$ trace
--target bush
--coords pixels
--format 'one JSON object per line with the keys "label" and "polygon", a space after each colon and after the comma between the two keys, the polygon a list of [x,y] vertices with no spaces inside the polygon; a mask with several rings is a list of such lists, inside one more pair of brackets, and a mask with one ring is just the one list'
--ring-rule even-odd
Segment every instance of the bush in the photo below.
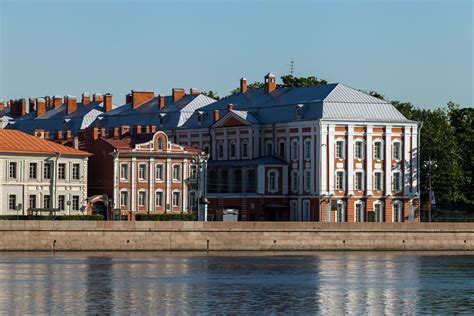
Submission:
{"label": "bush", "polygon": [[[46,216],[43,215],[39,216],[32,216],[31,219],[34,220],[74,220],[95,221],[99,221],[103,220],[103,216],[101,215],[64,215]],[[18,215],[20,216],[12,215],[0,215],[0,220],[29,220],[30,218],[26,215]]]}
{"label": "bush", "polygon": [[193,221],[197,220],[195,214],[190,214],[192,213],[186,214],[142,214],[140,213],[135,215],[135,220],[138,221]]}

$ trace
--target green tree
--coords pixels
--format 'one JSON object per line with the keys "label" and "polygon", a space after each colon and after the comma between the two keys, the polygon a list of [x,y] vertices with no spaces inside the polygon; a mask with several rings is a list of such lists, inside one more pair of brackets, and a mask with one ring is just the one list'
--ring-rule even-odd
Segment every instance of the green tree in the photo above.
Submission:
{"label": "green tree", "polygon": [[217,93],[218,92],[215,92],[211,90],[207,91],[203,91],[202,94],[208,96],[206,97],[212,98],[216,100],[220,100],[220,98]]}
{"label": "green tree", "polygon": [[[315,76],[303,77],[296,77],[291,75],[281,76],[282,83],[277,85],[278,88],[293,87],[305,87],[322,85],[327,84],[327,81],[323,79],[319,79]],[[258,90],[264,89],[264,83],[256,81],[247,85],[247,90]],[[240,88],[236,88],[229,93],[232,95],[240,93]]]}

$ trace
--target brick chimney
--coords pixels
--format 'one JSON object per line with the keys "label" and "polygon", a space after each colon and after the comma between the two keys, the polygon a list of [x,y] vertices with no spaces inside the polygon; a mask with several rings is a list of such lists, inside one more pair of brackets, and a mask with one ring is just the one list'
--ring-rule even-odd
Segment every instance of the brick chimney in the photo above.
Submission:
{"label": "brick chimney", "polygon": [[141,134],[142,132],[142,126],[140,125],[134,125],[132,128],[132,133],[135,134]]}
{"label": "brick chimney", "polygon": [[82,105],[85,106],[89,104],[90,102],[90,94],[88,93],[83,93],[82,96]]}
{"label": "brick chimney", "polygon": [[156,126],[155,125],[151,125],[150,130],[151,133],[155,133],[156,131]]}
{"label": "brick chimney", "polygon": [[68,128],[65,132],[64,137],[66,139],[71,139],[72,137],[72,131],[69,129]]}
{"label": "brick chimney", "polygon": [[68,115],[76,111],[77,105],[77,101],[75,96],[68,96],[66,97],[67,109],[67,115]]}
{"label": "brick chimney", "polygon": [[191,88],[190,90],[190,94],[193,95],[200,94],[200,90],[199,92],[196,88]]}
{"label": "brick chimney", "polygon": [[125,135],[128,131],[129,133],[130,127],[126,125],[121,125],[120,128],[120,135],[121,137]]}
{"label": "brick chimney", "polygon": [[44,115],[46,112],[46,103],[45,99],[41,98],[37,98],[36,101],[36,117],[40,117]]}
{"label": "brick chimney", "polygon": [[76,135],[73,139],[73,148],[78,149],[79,149],[79,137],[77,136]]}
{"label": "brick chimney", "polygon": [[132,103],[132,94],[130,93],[131,94],[127,94],[126,97],[125,103],[127,104]]}
{"label": "brick chimney", "polygon": [[241,93],[243,93],[247,92],[247,79],[244,77],[243,76],[240,80],[240,89]]}
{"label": "brick chimney", "polygon": [[12,115],[17,116],[22,116],[26,114],[26,99],[22,99],[14,101],[13,102],[11,111]]}
{"label": "brick chimney", "polygon": [[104,99],[102,94],[98,93],[94,93],[96,94],[93,94],[93,101],[99,102],[103,102]]}
{"label": "brick chimney", "polygon": [[50,132],[48,131],[44,131],[43,136],[44,134],[44,139],[49,140],[50,140]]}
{"label": "brick chimney", "polygon": [[97,140],[99,136],[99,132],[97,127],[90,127],[85,130],[85,138],[88,140]]}
{"label": "brick chimney", "polygon": [[99,129],[99,133],[101,137],[106,138],[107,136],[106,129],[107,128],[103,127]]}
{"label": "brick chimney", "polygon": [[54,132],[54,140],[59,140],[63,139],[63,132],[60,130],[58,130]]}
{"label": "brick chimney", "polygon": [[227,111],[229,112],[233,110],[234,108],[233,104],[228,104],[227,107]]}
{"label": "brick chimney", "polygon": [[55,109],[56,108],[62,104],[62,100],[61,96],[57,95],[56,94],[53,98],[52,103],[52,105]]}
{"label": "brick chimney", "polygon": [[152,91],[144,91],[132,90],[132,109],[136,109],[137,108],[141,105],[150,100],[154,97],[154,92]]}
{"label": "brick chimney", "polygon": [[104,105],[103,103],[104,111],[107,112],[108,112],[112,110],[112,94],[108,93],[106,93],[104,97]]}
{"label": "brick chimney", "polygon": [[213,117],[213,121],[216,122],[219,120],[219,110],[214,110]]}
{"label": "brick chimney", "polygon": [[165,105],[165,96],[162,94],[160,94],[159,97],[159,107],[160,109],[164,109]]}
{"label": "brick chimney", "polygon": [[51,97],[49,96],[47,96],[44,98],[46,107],[52,106],[51,105]]}
{"label": "brick chimney", "polygon": [[119,128],[117,127],[113,127],[109,129],[109,137],[112,138],[118,138],[119,136]]}
{"label": "brick chimney", "polygon": [[272,73],[268,73],[264,78],[265,91],[269,93],[276,89],[276,77]]}
{"label": "brick chimney", "polygon": [[181,88],[173,88],[172,91],[172,101],[175,102],[181,99],[185,96],[185,90]]}
{"label": "brick chimney", "polygon": [[33,113],[35,110],[35,99],[31,97],[29,99],[29,113]]}

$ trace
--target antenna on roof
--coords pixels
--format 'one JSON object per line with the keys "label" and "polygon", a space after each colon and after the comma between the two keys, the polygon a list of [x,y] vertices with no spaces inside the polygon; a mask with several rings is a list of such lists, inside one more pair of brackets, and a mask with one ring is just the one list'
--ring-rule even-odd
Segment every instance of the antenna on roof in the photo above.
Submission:
{"label": "antenna on roof", "polygon": [[288,66],[290,67],[290,75],[293,76],[294,72],[294,61],[292,60]]}

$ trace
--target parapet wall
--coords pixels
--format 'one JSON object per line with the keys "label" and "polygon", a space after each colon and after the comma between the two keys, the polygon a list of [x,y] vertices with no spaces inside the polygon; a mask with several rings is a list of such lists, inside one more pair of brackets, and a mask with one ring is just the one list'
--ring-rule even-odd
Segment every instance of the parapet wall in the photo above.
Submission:
{"label": "parapet wall", "polygon": [[0,221],[0,251],[174,251],[178,250],[199,251],[284,251],[335,250],[413,250],[474,251],[474,223],[333,223],[299,222],[144,222],[64,221]]}

